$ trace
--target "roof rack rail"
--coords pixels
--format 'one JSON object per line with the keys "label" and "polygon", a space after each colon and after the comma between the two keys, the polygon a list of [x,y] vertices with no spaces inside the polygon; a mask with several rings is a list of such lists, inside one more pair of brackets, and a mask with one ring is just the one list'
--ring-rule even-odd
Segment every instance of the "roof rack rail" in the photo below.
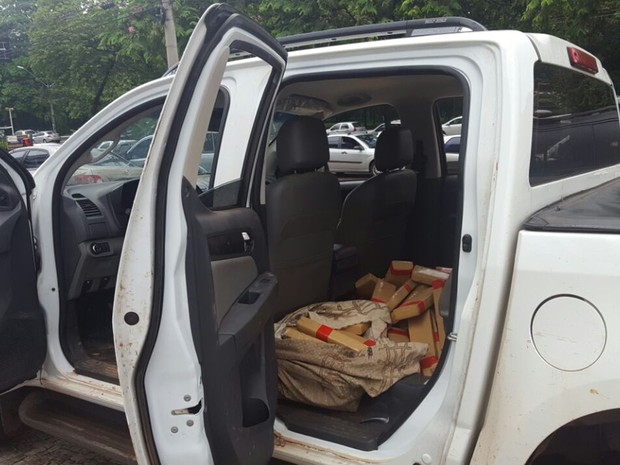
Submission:
{"label": "roof rack rail", "polygon": [[487,31],[484,26],[473,20],[461,17],[442,17],[435,18],[418,19],[394,22],[354,26],[282,37],[277,39],[286,49],[298,48],[308,46],[371,38],[393,36],[403,37],[429,35],[446,33],[461,32],[465,29],[469,31]]}
{"label": "roof rack rail", "polygon": [[[293,49],[316,45],[331,44],[347,41],[381,37],[406,37],[475,31],[487,31],[486,27],[471,19],[460,17],[441,17],[439,18],[427,18],[347,27],[280,37],[276,39],[287,49]],[[162,77],[176,74],[178,64],[174,65],[164,73]],[[249,55],[244,52],[231,54],[233,58],[243,58]]]}

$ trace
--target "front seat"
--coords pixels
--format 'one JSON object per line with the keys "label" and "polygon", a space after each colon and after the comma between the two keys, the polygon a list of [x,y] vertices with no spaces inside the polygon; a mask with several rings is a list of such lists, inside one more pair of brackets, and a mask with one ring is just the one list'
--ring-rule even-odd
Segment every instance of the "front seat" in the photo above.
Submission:
{"label": "front seat", "polygon": [[375,166],[381,173],[369,179],[352,191],[345,199],[336,238],[338,243],[354,246],[359,250],[360,274],[372,273],[380,277],[384,276],[392,260],[404,259],[403,254],[405,247],[407,223],[415,201],[417,178],[415,172],[403,167],[411,165],[413,158],[413,142],[410,130],[402,127],[392,127],[383,131],[377,141],[375,152]]}
{"label": "front seat", "polygon": [[266,187],[266,221],[271,270],[278,278],[278,296],[274,315],[276,320],[288,313],[305,305],[326,300],[328,296],[335,233],[340,214],[341,203],[340,188],[337,178],[330,173],[316,171],[326,165],[329,160],[329,150],[324,125],[320,120],[308,117],[299,117],[284,123],[277,136],[277,179]]}

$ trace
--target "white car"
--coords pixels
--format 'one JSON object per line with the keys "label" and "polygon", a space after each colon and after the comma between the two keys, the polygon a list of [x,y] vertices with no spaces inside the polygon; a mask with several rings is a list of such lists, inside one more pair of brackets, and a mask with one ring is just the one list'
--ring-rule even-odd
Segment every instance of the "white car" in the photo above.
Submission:
{"label": "white car", "polygon": [[33,143],[37,144],[54,142],[59,143],[61,139],[59,134],[57,132],[50,130],[45,130],[47,131],[42,131],[34,133],[32,137]]}
{"label": "white car", "polygon": [[368,130],[358,122],[341,122],[335,124],[326,130],[327,134],[343,134],[360,133],[364,133]]}
{"label": "white car", "polygon": [[330,171],[337,173],[366,173],[377,174],[374,162],[374,151],[377,139],[374,135],[329,135],[328,140],[330,159],[328,165]]}
{"label": "white car", "polygon": [[453,162],[458,162],[459,154],[460,151],[461,135],[452,135],[450,136],[444,136],[444,149],[448,163]]}
{"label": "white car", "polygon": [[35,146],[20,147],[13,150],[10,153],[17,161],[29,171],[34,172],[51,156],[59,149],[61,145],[56,143],[42,143]]}
{"label": "white car", "polygon": [[442,130],[444,135],[456,135],[461,133],[462,120],[462,116],[458,116],[448,121],[442,125]]}

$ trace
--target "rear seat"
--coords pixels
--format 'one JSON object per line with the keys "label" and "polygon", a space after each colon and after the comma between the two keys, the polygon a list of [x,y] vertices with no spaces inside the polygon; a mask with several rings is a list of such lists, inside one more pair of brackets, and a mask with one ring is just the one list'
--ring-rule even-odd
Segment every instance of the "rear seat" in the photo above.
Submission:
{"label": "rear seat", "polygon": [[375,161],[377,169],[382,173],[369,179],[352,191],[345,200],[336,237],[338,243],[355,246],[358,250],[360,262],[360,275],[370,272],[378,276],[383,276],[392,260],[403,259],[406,237],[406,227],[415,202],[417,178],[416,172],[404,167],[410,166],[413,160],[413,144],[410,129],[402,127],[392,127],[383,131],[377,142],[375,150]]}

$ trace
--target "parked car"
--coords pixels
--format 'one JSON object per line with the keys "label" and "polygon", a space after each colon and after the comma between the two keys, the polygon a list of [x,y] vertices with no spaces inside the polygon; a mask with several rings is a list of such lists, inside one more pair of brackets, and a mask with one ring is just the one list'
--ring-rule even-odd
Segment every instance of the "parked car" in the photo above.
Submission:
{"label": "parked car", "polygon": [[140,177],[142,171],[141,167],[133,165],[128,161],[122,157],[113,153],[109,153],[103,158],[96,162],[83,165],[74,172],[68,184],[68,185],[101,183],[112,181],[118,181],[136,179]]}
{"label": "parked car", "polygon": [[[120,156],[125,156],[126,152],[135,144],[135,140],[130,139],[128,140],[118,140],[114,146],[112,152]],[[114,145],[114,141],[109,140],[100,143],[99,145],[91,150],[92,156],[97,156],[101,154]]]}
{"label": "parked car", "polygon": [[368,130],[358,122],[343,122],[335,124],[327,130],[327,134],[343,134],[360,133],[364,133]]}
{"label": "parked car", "polygon": [[329,170],[336,173],[363,173],[378,174],[374,162],[374,151],[377,139],[374,135],[329,135],[328,140],[330,159],[328,163]]}
{"label": "parked car", "polygon": [[445,135],[456,135],[461,133],[462,120],[462,116],[458,116],[448,121],[442,125],[442,130]]}
{"label": "parked car", "polygon": [[453,162],[458,161],[459,151],[460,153],[460,149],[461,135],[452,135],[450,136],[444,136],[444,150],[446,154],[448,162]]}
{"label": "parked car", "polygon": [[448,171],[450,173],[458,173],[458,164],[460,148],[461,135],[452,135],[450,136],[444,136],[444,150],[445,152]]}
{"label": "parked car", "polygon": [[10,151],[10,153],[19,163],[32,172],[36,171],[48,158],[56,152],[61,145],[57,143],[44,143],[36,146],[22,147]]}
{"label": "parked car", "polygon": [[32,135],[33,142],[36,144],[44,143],[55,142],[59,143],[61,139],[59,134],[57,132],[50,130],[43,131],[37,132]]}
{"label": "parked car", "polygon": [[37,132],[35,131],[30,129],[26,129],[24,130],[19,130],[15,131],[14,135],[18,137],[18,139],[21,138],[34,135]]}

